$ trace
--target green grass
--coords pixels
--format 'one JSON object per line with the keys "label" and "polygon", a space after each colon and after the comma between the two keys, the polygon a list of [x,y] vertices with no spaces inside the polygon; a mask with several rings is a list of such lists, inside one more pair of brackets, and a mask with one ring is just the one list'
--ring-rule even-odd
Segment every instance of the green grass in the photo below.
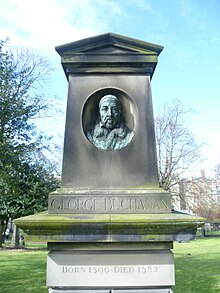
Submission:
{"label": "green grass", "polygon": [[21,293],[30,292],[37,293],[48,292],[48,289],[46,287],[46,262],[47,250],[33,250],[29,251],[11,250],[6,251],[2,250],[0,253],[0,292],[7,293]]}
{"label": "green grass", "polygon": [[216,231],[214,231],[204,233],[208,236],[220,236],[220,230]]}
{"label": "green grass", "polygon": [[209,293],[220,292],[220,238],[203,238],[193,241],[185,243],[174,243],[175,264],[176,280],[175,293]]}
{"label": "green grass", "polygon": [[[220,238],[202,238],[191,242],[183,243],[175,243],[174,246],[175,263],[176,279],[175,293],[209,293],[220,292]],[[46,283],[46,258],[47,252],[44,245],[40,246],[41,250],[36,250],[36,245],[31,245],[32,250],[18,251],[20,250],[0,250],[0,292],[7,293],[24,293],[28,292],[37,293],[47,293],[48,291],[45,285]]]}

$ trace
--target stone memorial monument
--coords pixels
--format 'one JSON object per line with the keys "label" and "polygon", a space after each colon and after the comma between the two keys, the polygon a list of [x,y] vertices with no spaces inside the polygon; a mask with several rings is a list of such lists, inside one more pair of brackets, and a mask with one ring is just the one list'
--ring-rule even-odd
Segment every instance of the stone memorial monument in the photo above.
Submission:
{"label": "stone memorial monument", "polygon": [[173,292],[171,287],[175,284],[174,275],[174,262],[171,250],[173,241],[193,240],[197,228],[203,224],[202,219],[183,214],[171,213],[171,197],[169,193],[159,188],[151,90],[151,81],[162,47],[157,45],[110,33],[55,47],[61,58],[61,62],[69,84],[66,119],[62,176],[62,187],[49,195],[47,212],[17,219],[16,223],[32,240],[47,240],[49,251],[47,262],[47,284],[49,292],[60,293],[114,292],[121,293],[163,293]]}

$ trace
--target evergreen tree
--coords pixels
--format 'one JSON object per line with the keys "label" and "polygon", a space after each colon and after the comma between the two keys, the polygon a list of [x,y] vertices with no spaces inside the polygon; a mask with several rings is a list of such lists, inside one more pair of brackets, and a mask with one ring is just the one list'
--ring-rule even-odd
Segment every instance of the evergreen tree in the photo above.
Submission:
{"label": "evergreen tree", "polygon": [[[44,79],[49,72],[48,62],[38,55],[30,54],[30,51],[24,49],[16,54],[3,49],[9,41],[0,41],[0,225],[0,236],[3,235],[9,219],[27,215],[44,210],[47,206],[47,194],[56,188],[56,181],[53,176],[48,165],[43,161],[39,161],[43,149],[49,145],[49,139],[37,131],[32,119],[38,117],[42,116],[46,113],[48,106],[46,100],[42,94],[42,87]],[[0,245],[3,238],[1,236]]]}

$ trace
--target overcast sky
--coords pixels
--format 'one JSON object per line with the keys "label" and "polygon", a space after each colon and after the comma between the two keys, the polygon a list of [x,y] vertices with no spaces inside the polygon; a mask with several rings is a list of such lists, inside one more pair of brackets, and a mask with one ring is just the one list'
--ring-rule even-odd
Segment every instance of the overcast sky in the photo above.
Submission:
{"label": "overcast sky", "polygon": [[[197,111],[190,119],[190,127],[199,141],[205,139],[208,144],[204,149],[203,153],[207,159],[198,168],[205,168],[208,175],[215,165],[220,162],[220,137],[219,133],[220,125],[220,89],[219,85],[220,73],[220,0],[214,0],[86,0],[0,0],[0,38],[4,39],[9,36],[11,44],[36,48],[44,53],[52,62],[54,69],[51,80],[51,86],[58,97],[61,109],[65,110],[67,90],[67,82],[60,63],[60,59],[54,48],[59,45],[100,34],[111,32],[123,35],[164,46],[164,49],[159,57],[159,62],[152,80],[153,101],[155,112],[161,104],[168,103],[173,99],[180,99],[183,104],[190,105]],[[58,134],[63,133],[65,119],[65,114],[59,120],[59,127],[55,128],[53,123],[47,123],[47,131],[52,135],[56,129]]]}

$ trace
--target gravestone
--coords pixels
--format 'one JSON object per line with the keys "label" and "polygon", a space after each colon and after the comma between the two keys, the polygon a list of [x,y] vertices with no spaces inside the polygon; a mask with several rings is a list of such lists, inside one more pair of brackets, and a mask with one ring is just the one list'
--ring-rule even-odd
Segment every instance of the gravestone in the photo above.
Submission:
{"label": "gravestone", "polygon": [[21,227],[32,240],[46,240],[50,251],[47,260],[47,285],[50,292],[58,293],[115,292],[165,293],[172,292],[172,287],[175,283],[174,276],[174,262],[171,250],[173,241],[190,240],[194,238],[197,227],[203,225],[203,220],[182,214],[171,213],[171,195],[159,188],[151,88],[151,80],[158,61],[158,57],[162,50],[161,46],[114,34],[109,33],[56,47],[56,51],[61,55],[61,62],[69,84],[68,93],[61,188],[50,194],[48,202],[48,212],[17,219],[15,224]]}

